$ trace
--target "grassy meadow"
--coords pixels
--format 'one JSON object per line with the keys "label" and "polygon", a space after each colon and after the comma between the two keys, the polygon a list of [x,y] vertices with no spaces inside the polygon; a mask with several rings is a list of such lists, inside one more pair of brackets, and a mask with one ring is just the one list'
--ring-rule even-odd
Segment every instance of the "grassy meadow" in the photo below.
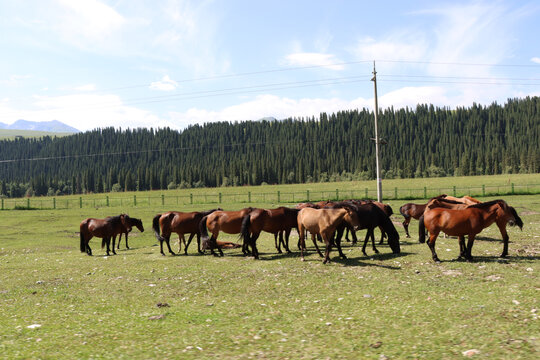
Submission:
{"label": "grassy meadow", "polygon": [[[189,204],[155,201],[143,202],[144,197],[160,197],[161,192],[137,193],[138,205],[130,203],[134,193],[111,194],[128,200],[103,206],[102,195],[83,196],[84,206],[65,209],[13,210],[0,211],[0,358],[111,358],[131,358],[338,359],[445,359],[464,358],[463,352],[476,359],[537,359],[540,351],[540,325],[538,320],[540,233],[540,195],[501,196],[523,217],[524,229],[510,228],[509,258],[501,261],[502,241],[496,225],[484,230],[473,247],[474,262],[456,261],[459,249],[456,238],[438,238],[436,248],[442,263],[432,263],[430,249],[417,241],[417,222],[413,220],[410,227],[412,238],[405,238],[399,214],[392,217],[401,236],[401,254],[393,255],[386,244],[378,246],[380,253],[375,255],[369,246],[365,257],[359,247],[343,243],[348,260],[340,260],[335,250],[331,253],[332,262],[325,266],[308,241],[308,257],[301,263],[296,247],[297,233],[291,236],[292,254],[277,254],[273,246],[273,237],[265,233],[258,241],[262,260],[242,256],[240,250],[226,250],[223,258],[197,254],[193,242],[187,255],[161,257],[151,226],[151,220],[155,214],[171,210],[189,211],[213,208],[214,204],[196,202]],[[98,238],[90,241],[94,257],[79,252],[79,222],[88,217],[103,217],[123,212],[144,220],[145,233],[134,229],[129,238],[131,250],[126,250],[123,241],[118,255],[106,257]],[[211,189],[191,189],[162,192],[168,199],[183,191],[199,194],[223,192],[223,208],[232,210],[247,206],[245,194],[263,188],[269,192],[326,191],[363,189],[368,184],[330,183],[297,185]],[[509,182],[540,183],[538,174],[522,177],[515,176],[432,179],[383,181],[383,187],[448,187],[492,181],[495,185]],[[284,204],[253,197],[251,206],[271,208]],[[389,200],[396,214],[404,200]],[[220,239],[238,241],[237,236],[221,234]],[[173,236],[173,249],[178,250],[177,237]],[[502,197],[486,196],[484,201]],[[225,197],[226,193],[244,196]],[[365,230],[357,234],[362,240]]]}

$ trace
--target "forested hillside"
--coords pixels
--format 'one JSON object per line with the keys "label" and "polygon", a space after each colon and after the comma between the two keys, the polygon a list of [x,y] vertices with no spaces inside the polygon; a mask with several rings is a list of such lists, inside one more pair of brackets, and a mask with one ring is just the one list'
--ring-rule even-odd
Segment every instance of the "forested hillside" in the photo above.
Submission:
{"label": "forested hillside", "polygon": [[[272,183],[294,183],[375,178],[375,172],[373,112],[363,109],[330,114],[321,114],[320,119],[306,118],[275,121],[249,121],[233,123],[214,123],[192,126],[181,132],[165,129],[145,129],[123,130],[106,128],[59,138],[0,140],[0,194],[5,196],[42,195],[113,191]],[[384,109],[379,117],[380,136],[388,143],[381,148],[381,163],[383,178],[448,176],[461,175],[540,172],[540,97],[510,100],[504,105],[493,104],[488,107],[477,105],[467,108],[448,109],[419,104],[415,109]]]}

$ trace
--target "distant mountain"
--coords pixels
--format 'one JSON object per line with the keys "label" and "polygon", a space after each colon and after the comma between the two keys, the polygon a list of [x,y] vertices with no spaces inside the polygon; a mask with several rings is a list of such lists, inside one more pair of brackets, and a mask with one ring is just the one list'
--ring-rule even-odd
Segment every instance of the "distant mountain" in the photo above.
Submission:
{"label": "distant mountain", "polygon": [[77,129],[56,120],[40,122],[29,121],[20,119],[14,123],[9,125],[8,124],[0,123],[0,129],[21,130],[32,130],[36,131],[57,132],[61,132],[74,133],[81,132]]}

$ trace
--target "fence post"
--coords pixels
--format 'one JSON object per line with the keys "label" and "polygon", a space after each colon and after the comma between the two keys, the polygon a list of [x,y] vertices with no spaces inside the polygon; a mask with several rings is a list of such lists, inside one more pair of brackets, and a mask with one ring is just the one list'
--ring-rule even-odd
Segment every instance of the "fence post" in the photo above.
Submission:
{"label": "fence post", "polygon": [[82,207],[82,197],[79,197],[79,205],[81,209]]}
{"label": "fence post", "polygon": [[398,197],[398,191],[396,186],[394,189],[394,193],[395,197],[393,198],[397,199]]}
{"label": "fence post", "polygon": [[193,204],[193,195],[194,194],[190,193],[190,204]]}
{"label": "fence post", "polygon": [[134,206],[138,205],[137,204],[136,195],[134,195]]}
{"label": "fence post", "polygon": [[277,202],[280,203],[280,192],[278,189],[277,194]]}
{"label": "fence post", "polygon": [[485,198],[485,184],[483,184],[482,187],[482,193]]}
{"label": "fence post", "polygon": [[222,201],[222,194],[220,191],[219,196],[219,202],[221,205]]}
{"label": "fence post", "polygon": [[164,201],[165,203],[164,198],[165,198],[163,193],[162,195],[161,193],[161,201],[163,207],[164,205]]}
{"label": "fence post", "polygon": [[56,198],[53,198],[53,209],[56,209]]}
{"label": "fence post", "polygon": [[453,186],[453,196],[456,197],[456,186]]}
{"label": "fence post", "polygon": [[511,192],[513,196],[514,193],[514,183],[511,184],[511,190],[512,188]]}
{"label": "fence post", "polygon": [[339,201],[339,189],[336,189],[336,201]]}
{"label": "fence post", "polygon": [[108,208],[110,204],[109,200],[109,197],[107,194],[106,199],[106,205]]}
{"label": "fence post", "polygon": [[27,198],[27,207],[29,210],[30,206],[30,198]]}
{"label": "fence post", "polygon": [[427,197],[427,189],[425,185],[424,187],[424,199],[428,198]]}
{"label": "fence post", "polygon": [[310,200],[310,191],[308,190],[306,190],[307,202],[311,201]]}
{"label": "fence post", "polygon": [[248,202],[251,203],[251,191],[249,191],[248,194]]}
{"label": "fence post", "polygon": [[4,210],[4,198],[2,198],[1,201],[1,210]]}
{"label": "fence post", "polygon": [[365,199],[368,199],[368,188],[365,188]]}

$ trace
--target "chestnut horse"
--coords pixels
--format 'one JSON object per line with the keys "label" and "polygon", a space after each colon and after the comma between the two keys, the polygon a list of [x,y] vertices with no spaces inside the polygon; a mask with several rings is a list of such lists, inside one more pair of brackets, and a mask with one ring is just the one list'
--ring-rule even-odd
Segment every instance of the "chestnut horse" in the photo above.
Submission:
{"label": "chestnut horse", "polygon": [[[283,243],[285,249],[289,253],[288,242],[290,233],[293,228],[297,228],[297,214],[301,210],[284,207],[280,207],[275,209],[253,209],[249,214],[245,216],[242,222],[241,230],[244,240],[244,244],[251,246],[253,255],[257,259],[259,254],[256,245],[256,241],[262,231],[274,234],[275,246],[279,253],[282,253],[279,245]],[[285,233],[286,244],[283,240],[283,233]],[[279,244],[277,239],[279,234]]]}
{"label": "chestnut horse", "polygon": [[[141,219],[133,218],[134,217],[129,217],[129,224],[132,228],[134,226],[138,228],[140,232],[144,232],[144,228]],[[123,230],[119,235],[117,249],[120,249],[120,243],[122,235],[123,234],[125,234],[125,239],[126,249],[130,249],[128,245],[128,234],[131,230],[131,228],[128,232],[128,229],[124,227]],[[112,246],[114,251],[115,245],[115,236],[113,236],[113,244]]]}
{"label": "chestnut horse", "polygon": [[[452,209],[459,210],[467,208],[470,204],[469,205],[459,201],[450,200],[447,196],[446,198],[435,198],[429,201],[426,205],[426,210],[435,208],[439,208]],[[419,243],[425,243],[425,235],[424,214],[419,218]],[[444,233],[445,238],[447,233]]]}
{"label": "chestnut horse", "polygon": [[[112,237],[117,235],[124,231],[124,228],[131,232],[131,226],[129,223],[129,216],[125,214],[120,214],[122,215],[101,219],[89,218],[82,221],[80,225],[80,248],[81,252],[85,252],[89,255],[92,256],[92,251],[89,245],[89,242],[92,237],[97,237],[102,238],[102,249],[106,244],[106,254],[109,255],[110,249],[110,241]],[[113,246],[112,252],[116,254]]]}
{"label": "chestnut horse", "polygon": [[[182,241],[184,245],[184,253],[187,255],[188,248],[194,236],[197,236],[198,253],[202,253],[200,246],[200,236],[199,223],[203,217],[219,209],[213,209],[208,211],[198,212],[184,212],[172,211],[156,215],[153,219],[153,230],[157,240],[160,242],[160,251],[162,255],[165,255],[163,251],[163,242],[165,242],[170,253],[175,255],[170,246],[170,237],[173,232],[178,234],[179,238],[178,243],[179,252],[181,251]],[[184,235],[186,234],[190,234],[187,244]],[[160,227],[161,229],[161,236],[160,233]]]}
{"label": "chestnut horse", "polygon": [[[506,257],[508,253],[508,242],[509,238],[506,229],[506,225],[518,225],[521,230],[524,224],[514,208],[510,206],[503,200],[495,200],[487,202],[471,205],[466,208],[461,210],[438,208],[429,209],[424,212],[424,224],[430,233],[428,244],[432,253],[433,261],[440,262],[435,250],[435,241],[441,230],[450,235],[459,237],[460,249],[460,254],[459,258],[463,257],[470,261],[472,258],[472,249],[474,242],[475,236],[485,228],[496,223],[502,235],[504,244],[501,257]],[[465,247],[464,235],[468,235],[468,242]]]}
{"label": "chestnut horse", "polygon": [[[237,211],[227,211],[217,210],[203,217],[200,222],[199,227],[201,233],[202,249],[203,251],[209,249],[214,256],[218,256],[214,251],[216,248],[219,252],[220,256],[224,256],[217,240],[220,231],[230,234],[241,234],[241,228],[244,217],[254,210],[250,207]],[[246,255],[247,244],[244,242],[243,251]],[[209,238],[208,231],[209,231],[213,234]]]}
{"label": "chestnut horse", "polygon": [[[424,204],[407,203],[401,206],[399,210],[401,214],[405,219],[402,224],[405,230],[406,236],[407,238],[411,238],[408,231],[408,226],[412,217],[418,221],[423,214],[429,201],[428,203]],[[430,199],[430,201],[434,199],[446,198],[447,196],[446,194],[442,194],[434,198]]]}
{"label": "chestnut horse", "polygon": [[[323,264],[330,262],[329,254],[334,243],[333,235],[336,230],[344,221],[350,222],[353,226],[357,226],[358,222],[358,217],[355,211],[348,207],[333,209],[316,209],[307,207],[300,210],[297,217],[300,240],[301,260],[304,261],[304,255],[306,231],[311,232],[312,240],[320,256],[323,257],[318,247],[316,240],[316,235],[320,235],[324,241],[326,246]],[[340,246],[336,244],[338,248],[341,257],[345,258]]]}

